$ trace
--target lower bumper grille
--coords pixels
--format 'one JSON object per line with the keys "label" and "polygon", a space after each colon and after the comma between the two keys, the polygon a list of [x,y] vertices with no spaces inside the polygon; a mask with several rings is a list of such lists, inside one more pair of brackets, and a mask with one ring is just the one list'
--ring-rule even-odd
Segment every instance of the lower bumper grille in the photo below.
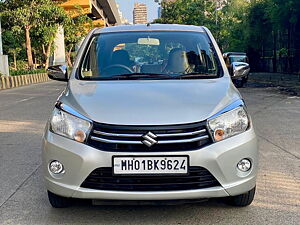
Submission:
{"label": "lower bumper grille", "polygon": [[207,169],[200,167],[193,167],[189,167],[189,171],[188,175],[184,175],[152,176],[116,176],[112,174],[112,168],[110,167],[99,168],[94,170],[86,179],[82,184],[81,187],[85,188],[101,190],[128,191],[161,191],[184,190],[189,190],[220,186],[220,184],[215,178]]}

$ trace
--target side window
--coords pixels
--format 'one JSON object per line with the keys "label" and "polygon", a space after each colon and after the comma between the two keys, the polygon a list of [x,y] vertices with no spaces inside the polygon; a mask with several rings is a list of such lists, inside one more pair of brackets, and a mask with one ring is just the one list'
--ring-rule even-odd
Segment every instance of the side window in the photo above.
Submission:
{"label": "side window", "polygon": [[93,38],[88,48],[82,64],[81,71],[82,77],[97,77],[99,74],[97,59],[97,45],[96,38]]}
{"label": "side window", "polygon": [[194,72],[203,73],[212,73],[216,71],[216,65],[213,49],[208,46],[207,44],[199,42],[197,45],[198,50],[188,52],[189,62],[194,69]]}

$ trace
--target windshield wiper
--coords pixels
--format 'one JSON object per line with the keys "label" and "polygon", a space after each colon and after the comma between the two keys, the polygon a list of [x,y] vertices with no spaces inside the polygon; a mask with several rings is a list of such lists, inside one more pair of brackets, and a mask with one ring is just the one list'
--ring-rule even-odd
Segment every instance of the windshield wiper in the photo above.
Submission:
{"label": "windshield wiper", "polygon": [[176,76],[176,78],[183,79],[208,79],[215,78],[219,77],[215,74],[205,73],[191,72],[193,73],[189,73]]}
{"label": "windshield wiper", "polygon": [[129,74],[124,74],[114,75],[108,78],[109,79],[132,79],[149,78],[166,79],[174,78],[171,76],[166,74],[158,73],[131,73]]}
{"label": "windshield wiper", "polygon": [[152,79],[208,79],[215,78],[219,77],[215,74],[203,73],[192,72],[192,73],[183,74],[177,75],[171,74],[173,75],[161,73],[135,73],[123,74],[113,75],[109,77],[101,77],[94,79],[97,80],[130,80],[147,79],[151,78]]}

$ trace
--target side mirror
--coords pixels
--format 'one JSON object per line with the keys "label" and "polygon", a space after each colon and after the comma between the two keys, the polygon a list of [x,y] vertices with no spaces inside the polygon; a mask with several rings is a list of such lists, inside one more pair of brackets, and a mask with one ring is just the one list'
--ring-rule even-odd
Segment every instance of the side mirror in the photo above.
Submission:
{"label": "side mirror", "polygon": [[242,77],[246,76],[249,72],[250,71],[250,67],[248,63],[240,62],[233,62],[232,65],[232,76],[236,78],[238,77]]}
{"label": "side mirror", "polygon": [[223,55],[222,55],[224,60],[228,59],[227,58],[227,56],[224,52]]}
{"label": "side mirror", "polygon": [[53,80],[64,81],[68,81],[69,77],[68,79],[67,66],[65,65],[54,65],[56,66],[51,66],[47,69],[48,77]]}

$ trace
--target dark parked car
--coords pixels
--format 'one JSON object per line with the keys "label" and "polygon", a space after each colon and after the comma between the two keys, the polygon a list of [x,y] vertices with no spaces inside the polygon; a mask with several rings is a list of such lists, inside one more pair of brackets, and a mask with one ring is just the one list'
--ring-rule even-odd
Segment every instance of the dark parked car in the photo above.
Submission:
{"label": "dark parked car", "polygon": [[234,83],[236,87],[243,87],[246,82],[247,82],[249,75],[250,70],[249,61],[247,56],[246,53],[236,52],[228,52],[223,54],[224,59],[227,67]]}

